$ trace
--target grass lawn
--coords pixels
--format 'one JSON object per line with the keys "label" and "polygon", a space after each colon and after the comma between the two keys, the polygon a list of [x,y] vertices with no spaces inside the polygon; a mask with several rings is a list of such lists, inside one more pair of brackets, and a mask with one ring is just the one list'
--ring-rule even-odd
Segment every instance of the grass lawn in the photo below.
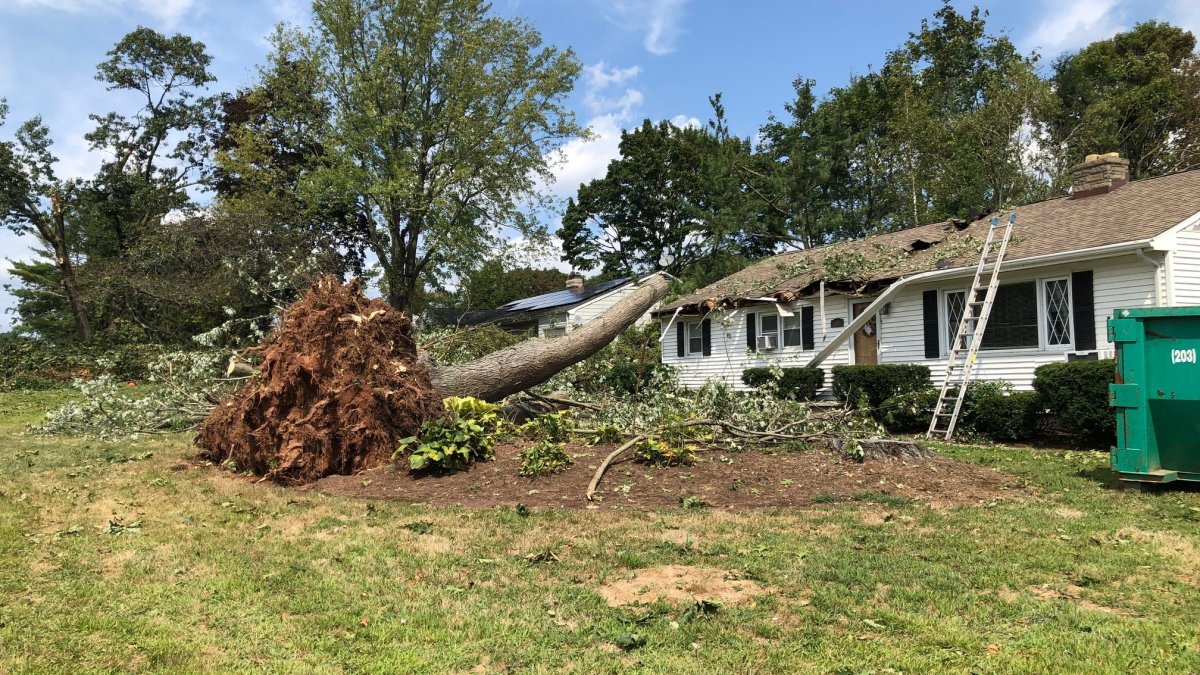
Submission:
{"label": "grass lawn", "polygon": [[[943,511],[889,500],[826,504],[800,511],[719,512],[703,509],[618,513],[581,510],[520,514],[512,509],[468,510],[358,501],[252,483],[215,469],[180,468],[179,459],[190,452],[188,437],[164,436],[122,443],[23,435],[24,427],[64,398],[61,392],[0,393],[0,672],[106,670],[341,672],[844,672],[1196,672],[1200,663],[1200,492],[1175,490],[1141,495],[1115,489],[1106,453],[947,446],[945,454],[1017,474],[1028,488],[1023,498]],[[664,564],[719,568],[769,589],[754,601],[699,613],[677,604],[613,609],[597,594],[600,586]]]}

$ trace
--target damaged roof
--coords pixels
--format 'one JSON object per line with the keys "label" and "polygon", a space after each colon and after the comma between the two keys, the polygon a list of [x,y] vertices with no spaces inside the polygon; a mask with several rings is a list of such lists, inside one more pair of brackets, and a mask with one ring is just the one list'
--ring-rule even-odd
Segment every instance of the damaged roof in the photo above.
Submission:
{"label": "damaged roof", "polygon": [[[919,272],[975,266],[990,226],[991,215],[970,223],[948,221],[782,254],[755,263],[734,274],[663,306],[656,314],[670,313],[681,307],[690,312],[707,312],[719,306],[737,306],[766,296],[785,303],[815,293],[822,279],[830,291],[868,295],[898,278]],[[1006,261],[1063,253],[1154,238],[1200,211],[1200,170],[1195,170],[1131,182],[1104,194],[1080,198],[1061,197],[1003,210],[1003,217],[1014,211],[1017,217],[1006,255]]]}

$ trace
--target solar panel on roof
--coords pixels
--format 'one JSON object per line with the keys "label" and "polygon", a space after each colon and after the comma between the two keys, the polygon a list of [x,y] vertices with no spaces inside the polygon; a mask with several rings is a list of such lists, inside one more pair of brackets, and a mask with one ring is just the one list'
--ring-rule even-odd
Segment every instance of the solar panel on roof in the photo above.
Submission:
{"label": "solar panel on roof", "polygon": [[527,298],[516,300],[501,306],[509,312],[528,311],[539,311],[556,307],[577,304],[627,283],[631,279],[625,277],[586,286],[579,290],[565,289]]}

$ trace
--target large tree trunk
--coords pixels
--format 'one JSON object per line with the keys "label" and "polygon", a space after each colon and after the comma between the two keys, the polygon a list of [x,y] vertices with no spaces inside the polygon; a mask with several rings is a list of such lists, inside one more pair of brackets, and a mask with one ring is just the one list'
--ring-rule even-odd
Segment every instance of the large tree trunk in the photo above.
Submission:
{"label": "large tree trunk", "polygon": [[668,282],[664,275],[656,274],[642,281],[636,290],[590,323],[561,337],[533,339],[493,353],[471,362],[453,366],[429,365],[432,383],[444,396],[471,396],[490,401],[495,401],[545,382],[564,369],[585,359],[609,344],[667,294]]}

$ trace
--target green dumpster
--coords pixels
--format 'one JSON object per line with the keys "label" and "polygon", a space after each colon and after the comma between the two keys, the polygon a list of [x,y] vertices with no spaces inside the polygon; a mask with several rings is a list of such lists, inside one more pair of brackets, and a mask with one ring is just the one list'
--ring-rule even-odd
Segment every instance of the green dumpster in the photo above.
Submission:
{"label": "green dumpster", "polygon": [[1200,364],[1197,357],[1200,352],[1200,307],[1146,308],[1116,310],[1108,323],[1108,337],[1116,347],[1117,367],[1115,384],[1110,385],[1110,403],[1115,411],[1117,423],[1117,443],[1111,454],[1112,467],[1122,480],[1140,483],[1164,483],[1178,480],[1200,481]]}

